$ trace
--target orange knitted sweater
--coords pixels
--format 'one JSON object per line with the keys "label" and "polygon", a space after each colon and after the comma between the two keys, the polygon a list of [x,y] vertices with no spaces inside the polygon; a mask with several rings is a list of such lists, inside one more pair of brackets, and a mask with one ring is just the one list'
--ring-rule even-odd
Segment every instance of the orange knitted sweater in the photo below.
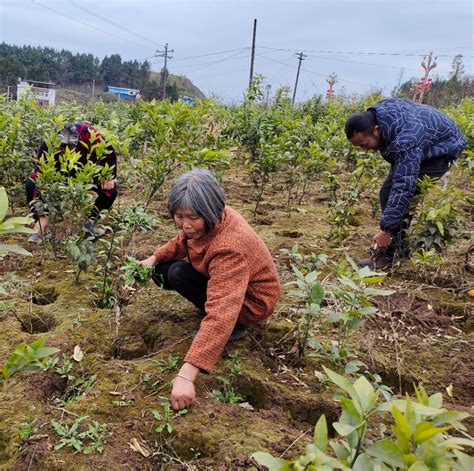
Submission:
{"label": "orange knitted sweater", "polygon": [[280,284],[278,274],[270,253],[264,243],[252,228],[240,214],[226,205],[220,222],[207,234],[196,240],[188,239],[182,231],[164,245],[157,248],[154,254],[157,258],[158,263],[187,258],[196,270],[208,278],[207,299],[205,306],[205,316],[201,323],[199,331],[185,357],[185,361],[208,372],[212,370],[221,354],[237,321],[245,325],[259,323],[271,315],[280,292]]}

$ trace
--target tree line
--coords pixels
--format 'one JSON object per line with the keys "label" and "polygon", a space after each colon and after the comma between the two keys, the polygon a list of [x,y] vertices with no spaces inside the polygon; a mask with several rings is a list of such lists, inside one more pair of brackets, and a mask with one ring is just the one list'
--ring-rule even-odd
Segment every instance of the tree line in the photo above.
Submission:
{"label": "tree line", "polygon": [[[151,67],[149,61],[140,62],[136,60],[123,61],[119,53],[104,57],[102,61],[92,54],[80,53],[75,54],[64,49],[60,51],[47,47],[20,46],[10,45],[3,42],[0,46],[0,84],[15,87],[19,78],[48,82],[53,82],[62,88],[72,85],[90,84],[94,79],[97,88],[104,87],[108,85],[139,89],[144,97],[148,99],[156,98],[160,99],[162,94],[162,83],[150,78]],[[179,90],[175,84],[169,84],[166,88],[166,96],[173,100],[178,98]]]}

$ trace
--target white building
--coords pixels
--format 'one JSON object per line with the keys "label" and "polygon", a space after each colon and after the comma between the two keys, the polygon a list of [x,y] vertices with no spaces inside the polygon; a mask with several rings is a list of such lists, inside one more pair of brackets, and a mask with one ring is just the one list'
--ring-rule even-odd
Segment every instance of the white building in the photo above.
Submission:
{"label": "white building", "polygon": [[46,82],[42,82],[30,80],[25,80],[19,79],[17,87],[17,99],[21,98],[24,94],[30,93],[40,106],[50,106],[55,104],[55,94],[54,83]]}

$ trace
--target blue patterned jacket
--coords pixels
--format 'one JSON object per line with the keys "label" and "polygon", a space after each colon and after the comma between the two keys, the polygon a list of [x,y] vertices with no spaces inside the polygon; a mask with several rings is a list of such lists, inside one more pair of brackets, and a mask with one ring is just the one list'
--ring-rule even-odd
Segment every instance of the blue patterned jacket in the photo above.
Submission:
{"label": "blue patterned jacket", "polygon": [[415,192],[421,162],[427,159],[442,157],[454,160],[459,156],[466,144],[465,140],[460,130],[452,120],[440,111],[430,106],[418,104],[406,99],[384,99],[370,109],[375,113],[381,132],[381,140],[380,151],[383,158],[392,164],[393,182],[387,205],[382,215],[380,223],[381,229],[390,232],[397,230]]}

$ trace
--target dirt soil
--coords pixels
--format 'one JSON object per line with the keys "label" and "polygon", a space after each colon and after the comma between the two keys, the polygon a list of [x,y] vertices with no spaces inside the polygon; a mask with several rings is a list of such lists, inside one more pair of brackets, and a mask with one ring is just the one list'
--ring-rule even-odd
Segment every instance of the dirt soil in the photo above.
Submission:
{"label": "dirt soil", "polygon": [[[285,289],[273,317],[263,326],[252,328],[245,339],[228,345],[214,375],[200,375],[196,383],[198,401],[186,415],[171,420],[172,432],[157,433],[158,421],[152,416],[152,409],[162,411],[161,404],[169,399],[170,383],[177,371],[170,365],[174,356],[183,357],[199,327],[200,318],[196,309],[176,294],[151,286],[140,291],[121,312],[119,325],[116,312],[94,307],[93,274],[83,274],[76,285],[74,267],[63,257],[33,246],[34,257],[9,256],[1,262],[0,284],[11,294],[0,313],[0,365],[19,343],[46,337],[47,345],[61,349],[60,366],[78,344],[85,356],[80,362],[73,361],[71,375],[85,381],[96,375],[91,386],[75,398],[63,376],[53,371],[14,376],[0,389],[0,470],[57,470],[256,469],[249,456],[255,451],[269,451],[275,456],[296,457],[312,438],[312,428],[322,413],[330,423],[338,418],[339,407],[333,396],[335,389],[315,377],[324,365],[331,367],[330,359],[316,356],[295,362],[295,303],[289,296],[287,283],[293,279],[287,256],[280,251],[297,243],[306,253],[326,253],[331,261],[340,261],[347,253],[356,258],[365,254],[377,225],[364,202],[357,215],[359,223],[340,246],[330,247],[327,238],[329,227],[325,207],[314,188],[300,207],[288,217],[278,193],[270,191],[253,221],[250,183],[240,177],[231,177],[225,186],[231,206],[243,213],[271,249]],[[383,286],[397,291],[392,296],[373,300],[380,311],[349,337],[349,344],[357,358],[397,393],[413,392],[413,384],[422,383],[429,392],[442,391],[447,407],[471,411],[474,392],[473,317],[473,298],[466,295],[474,281],[464,262],[470,248],[468,240],[450,248],[442,272],[419,273],[408,260],[390,272]],[[56,449],[60,439],[50,420],[71,424],[81,415],[107,425],[104,453],[75,453],[71,447]],[[174,226],[166,217],[164,204],[156,204],[152,210],[161,220],[155,232],[136,237],[133,256],[140,258],[150,255],[154,247],[174,234]],[[235,390],[246,397],[245,404],[226,404],[213,397],[212,390],[223,387],[217,376],[233,365],[236,351],[241,355],[241,371],[234,381]],[[24,441],[18,437],[26,422],[35,420],[36,432]],[[315,334],[320,341],[336,338],[335,331]],[[132,199],[125,189],[116,205],[124,206]],[[452,384],[452,398],[446,394]],[[472,421],[467,424],[472,433],[474,426]]]}

